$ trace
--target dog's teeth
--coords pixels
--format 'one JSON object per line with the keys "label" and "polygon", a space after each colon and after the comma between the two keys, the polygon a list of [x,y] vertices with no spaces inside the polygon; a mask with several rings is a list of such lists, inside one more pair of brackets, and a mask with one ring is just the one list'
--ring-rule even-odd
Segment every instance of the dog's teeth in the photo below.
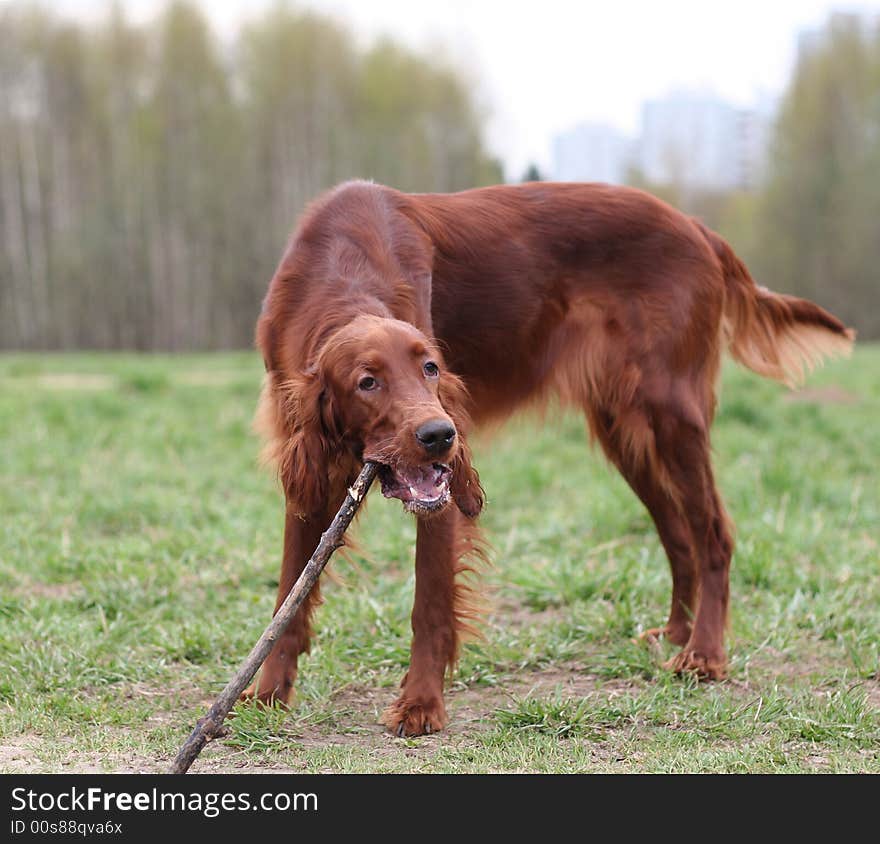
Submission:
{"label": "dog's teeth", "polygon": [[410,485],[409,487],[409,491],[412,496],[416,497],[418,493],[417,492],[416,488]]}

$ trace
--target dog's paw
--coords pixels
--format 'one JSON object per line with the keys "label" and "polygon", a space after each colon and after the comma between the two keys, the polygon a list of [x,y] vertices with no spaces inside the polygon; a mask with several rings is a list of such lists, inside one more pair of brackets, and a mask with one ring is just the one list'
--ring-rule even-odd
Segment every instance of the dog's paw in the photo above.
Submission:
{"label": "dog's paw", "polygon": [[258,688],[257,683],[252,683],[239,697],[239,702],[256,704],[267,707],[277,705],[288,707],[294,697],[292,684],[286,684],[287,688],[274,686]]}
{"label": "dog's paw", "polygon": [[686,645],[690,638],[691,632],[687,626],[675,626],[668,624],[662,627],[657,627],[646,630],[639,634],[638,640],[649,644],[662,638],[674,644],[682,647]]}
{"label": "dog's paw", "polygon": [[688,646],[666,663],[664,667],[678,674],[692,673],[701,679],[712,680],[724,680],[727,675],[727,663],[723,652],[714,654],[707,654],[696,648]]}
{"label": "dog's paw", "polygon": [[441,730],[447,725],[447,717],[443,701],[439,698],[425,702],[417,702],[409,701],[405,696],[401,696],[383,714],[381,722],[397,737],[427,735]]}

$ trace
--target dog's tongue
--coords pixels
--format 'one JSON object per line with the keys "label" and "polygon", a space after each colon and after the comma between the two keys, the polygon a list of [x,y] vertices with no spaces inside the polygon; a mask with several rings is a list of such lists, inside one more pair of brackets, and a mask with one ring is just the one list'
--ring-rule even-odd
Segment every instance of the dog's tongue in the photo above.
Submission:
{"label": "dog's tongue", "polygon": [[383,494],[387,498],[397,498],[405,502],[428,502],[436,500],[445,494],[448,487],[447,479],[448,471],[445,467],[433,466],[425,467],[403,467],[387,468],[380,476]]}

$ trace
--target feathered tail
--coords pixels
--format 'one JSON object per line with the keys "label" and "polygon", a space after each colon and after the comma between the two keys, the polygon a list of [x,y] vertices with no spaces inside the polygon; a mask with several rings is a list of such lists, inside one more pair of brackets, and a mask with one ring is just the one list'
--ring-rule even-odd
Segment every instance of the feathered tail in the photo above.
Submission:
{"label": "feathered tail", "polygon": [[791,387],[801,384],[804,377],[826,357],[849,356],[856,334],[834,316],[811,301],[784,294],[776,294],[756,284],[745,266],[724,239],[702,225],[701,229],[722,264],[726,286],[724,324],[728,345],[733,358],[756,373],[782,382]]}

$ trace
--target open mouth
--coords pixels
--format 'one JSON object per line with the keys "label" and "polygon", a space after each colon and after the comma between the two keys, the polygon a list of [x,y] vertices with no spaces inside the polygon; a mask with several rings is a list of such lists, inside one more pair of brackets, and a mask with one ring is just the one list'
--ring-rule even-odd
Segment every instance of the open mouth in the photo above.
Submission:
{"label": "open mouth", "polygon": [[434,463],[430,465],[410,467],[383,465],[378,473],[383,495],[387,498],[396,498],[402,501],[406,510],[413,513],[437,511],[446,505],[450,499],[449,482],[452,470],[446,465],[441,463]]}

